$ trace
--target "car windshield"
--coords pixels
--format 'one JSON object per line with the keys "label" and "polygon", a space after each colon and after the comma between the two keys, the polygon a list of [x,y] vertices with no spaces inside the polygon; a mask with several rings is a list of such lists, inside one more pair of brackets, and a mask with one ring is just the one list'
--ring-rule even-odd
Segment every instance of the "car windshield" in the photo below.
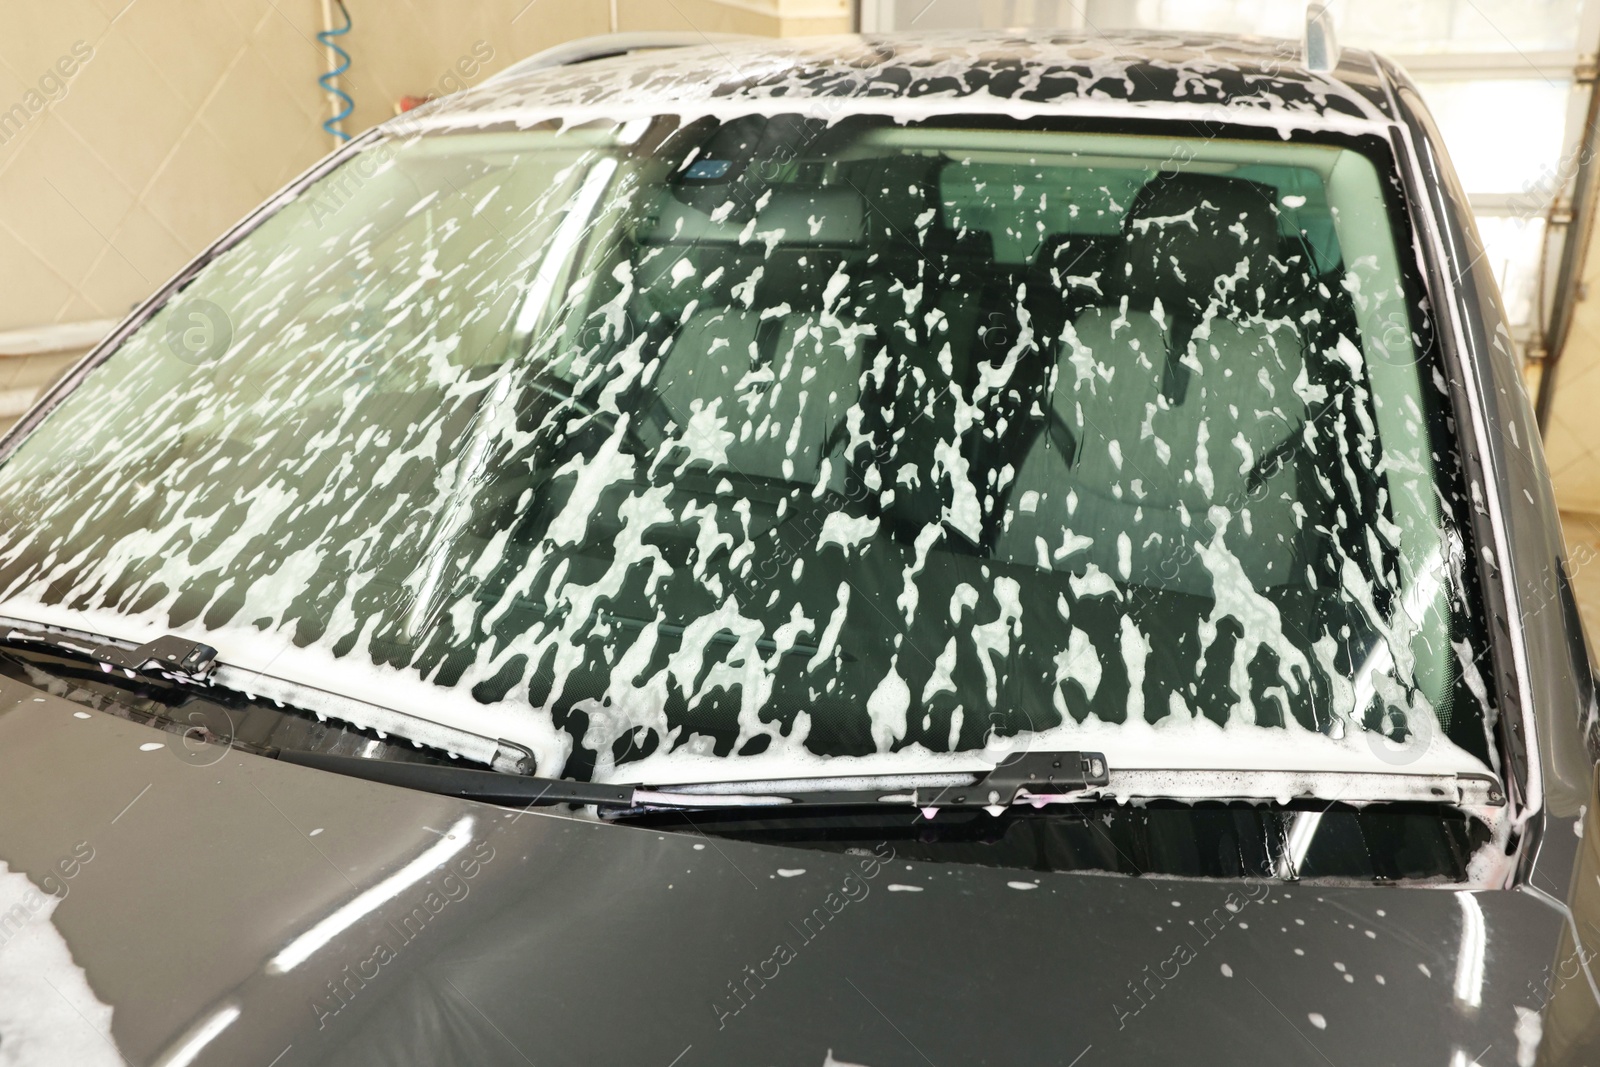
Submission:
{"label": "car windshield", "polygon": [[1482,659],[1487,648],[1438,360],[1388,159],[1375,139],[1217,135],[1004,121],[775,115],[523,123],[380,140],[312,184],[207,265],[25,432],[0,467],[0,615],[135,639],[172,631],[216,645],[225,662],[531,749],[540,774],[657,781],[946,770],[1008,741],[1105,752],[1112,769],[1483,772],[1495,764]]}

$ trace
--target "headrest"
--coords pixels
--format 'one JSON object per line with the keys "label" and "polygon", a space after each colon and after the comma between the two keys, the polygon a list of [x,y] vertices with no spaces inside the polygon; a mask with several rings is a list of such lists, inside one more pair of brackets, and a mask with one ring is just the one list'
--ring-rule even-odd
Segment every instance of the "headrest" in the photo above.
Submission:
{"label": "headrest", "polygon": [[1033,265],[1037,268],[1044,269],[1053,266],[1066,266],[1055,261],[1062,255],[1063,250],[1076,243],[1072,235],[1059,233],[1050,235],[1040,246],[1034,257]]}
{"label": "headrest", "polygon": [[1114,258],[1122,242],[1121,234],[1076,233],[1057,234],[1047,237],[1035,255],[1032,264],[1033,270],[1047,274],[1052,268],[1060,271],[1064,282],[1066,276],[1089,276],[1104,269],[1109,259]]}
{"label": "headrest", "polygon": [[[752,244],[771,241],[771,233],[782,231],[773,243],[779,246],[859,246],[865,242],[865,204],[860,194],[849,188],[807,186],[770,189],[755,216]],[[638,239],[645,242],[737,243],[749,223],[726,218],[718,219],[670,195],[663,197],[658,215],[646,221]]]}
{"label": "headrest", "polygon": [[928,230],[922,245],[923,251],[929,254],[992,261],[994,257],[993,237],[988,231],[976,229],[956,230],[936,225]]}
{"label": "headrest", "polygon": [[1120,261],[1115,266],[1115,283],[1124,288],[1134,303],[1149,307],[1158,296],[1167,314],[1201,318],[1214,301],[1229,309],[1252,312],[1260,309],[1259,292],[1271,286],[1269,260],[1280,251],[1274,188],[1244,179],[1201,173],[1160,175],[1143,185],[1124,218]]}

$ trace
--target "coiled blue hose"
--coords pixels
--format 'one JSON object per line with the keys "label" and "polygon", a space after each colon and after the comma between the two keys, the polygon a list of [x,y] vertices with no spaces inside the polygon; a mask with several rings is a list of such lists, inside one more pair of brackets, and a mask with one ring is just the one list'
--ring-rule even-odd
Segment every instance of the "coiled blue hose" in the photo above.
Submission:
{"label": "coiled blue hose", "polygon": [[329,50],[340,57],[340,64],[319,77],[318,82],[326,92],[342,101],[342,109],[321,124],[326,131],[343,141],[350,141],[350,135],[336,128],[337,124],[350,115],[354,109],[353,99],[333,82],[351,67],[351,56],[336,43],[335,38],[347,34],[352,26],[351,18],[343,0],[336,0],[344,21],[343,27],[319,31],[316,36]]}

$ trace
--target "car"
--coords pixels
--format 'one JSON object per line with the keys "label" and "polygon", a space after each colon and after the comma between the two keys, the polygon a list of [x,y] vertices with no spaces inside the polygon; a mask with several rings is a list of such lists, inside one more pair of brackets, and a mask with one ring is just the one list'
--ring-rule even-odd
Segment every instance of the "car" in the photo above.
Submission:
{"label": "car", "polygon": [[1379,56],[1338,47],[1315,19],[1302,43],[1175,34],[916,34],[783,40],[623,38],[568,45],[357,137],[270,200],[138,308],[0,440],[0,1058],[39,1064],[1062,1064],[1580,1064],[1600,1050],[1600,990],[1588,946],[1600,933],[1600,830],[1589,820],[1600,726],[1548,477],[1490,268],[1428,110],[1403,72]]}

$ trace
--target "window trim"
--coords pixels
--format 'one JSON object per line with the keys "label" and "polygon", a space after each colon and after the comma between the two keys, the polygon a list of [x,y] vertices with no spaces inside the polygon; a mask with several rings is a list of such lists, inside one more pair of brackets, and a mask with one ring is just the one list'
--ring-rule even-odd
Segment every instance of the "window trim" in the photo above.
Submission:
{"label": "window trim", "polygon": [[[1451,245],[1461,245],[1460,221],[1448,211],[1447,173],[1433,161],[1441,159],[1439,143],[1397,92],[1396,109],[1402,119],[1389,128],[1406,207],[1413,230],[1413,244],[1435,320],[1447,391],[1457,420],[1456,438],[1469,486],[1481,487],[1482,500],[1467,509],[1478,550],[1472,558],[1490,617],[1486,626],[1493,667],[1489,681],[1499,701],[1497,732],[1512,833],[1504,844],[1518,883],[1527,877],[1543,833],[1544,786],[1527,646],[1505,515],[1508,474],[1495,458],[1489,416],[1484,408],[1482,391],[1490,386],[1480,341],[1471,335],[1472,310],[1464,305],[1459,274],[1450,282]],[[1492,560],[1485,558],[1484,549],[1492,546]]]}

